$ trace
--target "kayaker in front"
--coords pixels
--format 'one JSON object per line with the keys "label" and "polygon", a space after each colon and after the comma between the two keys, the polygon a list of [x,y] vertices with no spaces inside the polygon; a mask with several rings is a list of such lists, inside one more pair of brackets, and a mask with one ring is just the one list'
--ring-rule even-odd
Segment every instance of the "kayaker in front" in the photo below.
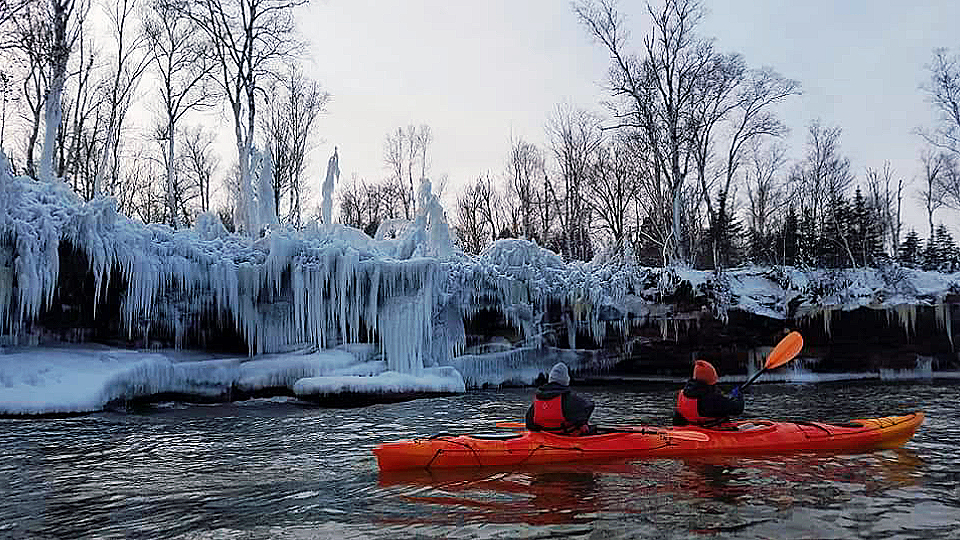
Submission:
{"label": "kayaker in front", "polygon": [[550,371],[547,384],[540,387],[535,394],[533,403],[527,410],[525,419],[526,427],[529,431],[545,431],[566,435],[588,435],[596,432],[595,428],[588,423],[595,406],[591,400],[571,391],[569,387],[570,379],[568,367],[564,362],[557,362]]}
{"label": "kayaker in front", "polygon": [[716,424],[728,418],[742,414],[744,410],[744,401],[743,396],[738,387],[734,388],[729,395],[724,395],[716,384],[718,379],[716,371],[712,364],[703,360],[697,360],[694,365],[693,376],[687,382],[684,388],[679,392],[673,422],[674,426],[680,426],[692,424],[699,425],[707,425]]}

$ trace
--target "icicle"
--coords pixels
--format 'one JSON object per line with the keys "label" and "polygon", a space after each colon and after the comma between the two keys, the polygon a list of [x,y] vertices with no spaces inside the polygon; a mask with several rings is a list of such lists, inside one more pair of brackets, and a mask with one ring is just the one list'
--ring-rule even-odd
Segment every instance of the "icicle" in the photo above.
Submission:
{"label": "icicle", "polygon": [[952,319],[951,321],[949,306],[942,302],[935,306],[935,314],[937,322],[937,328],[945,330],[952,351],[954,347],[952,327]]}
{"label": "icicle", "polygon": [[912,305],[901,304],[894,308],[897,314],[899,322],[905,333],[908,338],[915,333],[916,312],[917,314],[916,306]]}

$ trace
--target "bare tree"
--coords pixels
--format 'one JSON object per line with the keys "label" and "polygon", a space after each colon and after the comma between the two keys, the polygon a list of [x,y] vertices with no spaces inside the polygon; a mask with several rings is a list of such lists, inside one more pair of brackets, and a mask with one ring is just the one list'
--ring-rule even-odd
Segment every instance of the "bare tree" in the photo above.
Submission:
{"label": "bare tree", "polygon": [[22,86],[24,100],[28,114],[24,119],[29,122],[25,147],[25,157],[26,173],[36,179],[38,174],[36,162],[36,145],[41,125],[44,106],[44,101],[49,83],[48,78],[48,62],[51,52],[53,34],[46,9],[40,3],[29,3],[14,20],[16,27],[16,37],[14,46],[24,59],[26,75],[23,79]]}
{"label": "bare tree", "polygon": [[342,223],[362,230],[370,236],[374,236],[381,223],[385,221],[400,218],[401,205],[399,201],[401,196],[396,183],[389,179],[379,183],[369,183],[359,178],[353,173],[350,183],[339,190],[340,210],[340,218]]}
{"label": "bare tree", "polygon": [[[695,87],[696,95],[688,124],[696,167],[697,179],[701,189],[697,199],[703,200],[706,205],[709,224],[712,230],[716,230],[718,212],[713,207],[712,193],[716,183],[722,176],[722,172],[709,170],[711,162],[715,160],[714,151],[723,121],[729,118],[741,102],[738,95],[747,73],[746,64],[739,54],[712,54],[704,69],[705,76],[701,78]],[[720,189],[721,195],[729,192],[729,183]],[[717,202],[722,205],[725,201],[725,197]]]}
{"label": "bare tree", "polygon": [[940,187],[940,180],[949,159],[944,152],[928,148],[921,153],[921,162],[923,170],[923,183],[917,194],[919,199],[927,214],[930,233],[929,239],[934,237],[934,213],[944,205],[944,195]]}
{"label": "bare tree", "polygon": [[934,51],[931,63],[926,66],[930,76],[929,81],[921,87],[925,91],[937,117],[936,124],[932,129],[919,131],[921,135],[933,146],[956,156],[960,156],[960,54],[953,54],[949,50],[941,48]]}
{"label": "bare tree", "polygon": [[340,219],[342,224],[362,230],[364,229],[363,225],[364,205],[362,193],[362,182],[358,177],[356,173],[352,173],[350,183],[342,185],[339,191],[340,209]]}
{"label": "bare tree", "polygon": [[[118,170],[115,162],[118,156],[119,138],[127,111],[133,98],[136,87],[150,60],[148,53],[145,34],[129,27],[129,21],[137,8],[137,0],[114,0],[114,3],[106,3],[107,14],[111,24],[116,46],[116,57],[112,59],[111,71],[108,83],[105,105],[107,109],[106,135],[99,166],[96,173],[94,185],[94,193],[99,195],[102,191],[104,176],[111,170]],[[115,161],[111,168],[111,160]]]}
{"label": "bare tree", "polygon": [[[329,93],[322,91],[317,81],[308,81],[299,69],[290,65],[287,72],[270,93],[275,98],[267,101],[265,114],[263,120],[266,143],[273,157],[275,170],[273,184],[275,212],[285,222],[298,226],[301,222],[301,209],[303,174],[306,168],[306,156],[312,148],[311,139],[319,118],[330,98]],[[288,210],[285,217],[281,209],[281,202],[285,194],[289,195]]]}
{"label": "bare tree", "polygon": [[960,211],[960,159],[948,155],[943,171],[939,178],[938,186],[945,205],[955,210]]}
{"label": "bare tree", "polygon": [[895,257],[899,252],[899,242],[902,223],[901,219],[902,201],[904,182],[903,177],[895,174],[889,162],[885,162],[882,170],[867,168],[866,174],[868,205],[876,212],[875,218],[880,225],[884,245],[889,246],[888,253]]}
{"label": "bare tree", "polygon": [[132,217],[136,217],[145,223],[160,223],[168,220],[167,213],[169,209],[165,201],[165,191],[163,177],[156,169],[156,160],[141,155],[141,159],[131,160],[131,166],[125,170],[125,177],[122,183],[130,188],[123,191],[118,199],[118,207]]}
{"label": "bare tree", "polygon": [[191,15],[210,40],[210,51],[216,64],[216,79],[226,96],[232,113],[238,154],[240,191],[238,202],[241,214],[240,227],[245,234],[252,235],[258,232],[257,208],[253,200],[251,173],[258,92],[262,92],[267,79],[275,78],[278,64],[294,56],[302,49],[302,45],[295,37],[293,10],[308,0],[198,0],[190,5]]}
{"label": "bare tree", "polygon": [[44,97],[44,112],[45,132],[39,167],[39,177],[46,181],[54,181],[54,157],[57,134],[60,127],[62,116],[61,100],[67,76],[67,68],[71,52],[80,35],[83,23],[89,9],[89,0],[49,0],[46,16],[52,35],[48,56],[46,60],[49,84]]}
{"label": "bare tree", "polygon": [[631,217],[632,204],[639,191],[639,170],[630,141],[623,138],[618,138],[605,145],[598,148],[596,158],[592,163],[593,169],[589,180],[584,186],[585,201],[596,215],[600,224],[600,229],[609,234],[614,245],[622,245],[626,238]]}
{"label": "bare tree", "polygon": [[185,173],[190,176],[199,194],[200,212],[212,212],[211,199],[211,189],[213,173],[219,166],[220,161],[212,147],[215,139],[214,134],[198,126],[193,129],[189,129],[185,132],[182,155],[185,162],[184,169]]}
{"label": "bare tree", "polygon": [[17,101],[17,95],[12,71],[9,68],[0,70],[0,99],[2,103],[0,111],[0,151],[4,150],[6,139],[5,140],[8,111],[8,105],[12,102]]}
{"label": "bare tree", "polygon": [[384,163],[390,175],[389,180],[394,186],[405,219],[412,219],[416,211],[415,190],[415,182],[426,176],[429,169],[428,151],[433,138],[431,129],[426,125],[415,126],[411,124],[406,129],[400,128],[386,136],[384,144]]}
{"label": "bare tree", "polygon": [[839,153],[839,138],[842,130],[838,127],[829,128],[822,126],[819,120],[814,120],[808,128],[807,156],[793,169],[791,181],[803,187],[801,193],[803,205],[811,210],[816,223],[821,224],[828,203],[845,195],[852,184],[854,178],[851,172],[849,159]]}
{"label": "bare tree", "polygon": [[487,223],[484,219],[482,211],[485,195],[482,177],[474,183],[467,186],[457,198],[455,231],[460,244],[465,252],[478,254],[487,244],[491,236]]}
{"label": "bare tree", "polygon": [[[163,117],[157,133],[159,140],[166,142],[164,163],[166,168],[167,202],[173,228],[180,228],[178,205],[174,196],[176,181],[176,153],[175,140],[178,132],[177,124],[189,111],[203,108],[212,105],[212,95],[203,83],[214,66],[205,52],[208,42],[193,19],[182,16],[187,10],[186,0],[151,0],[144,15],[144,35],[151,54],[147,58],[154,67],[159,78],[159,91]],[[209,210],[209,176],[207,180],[206,197],[201,196],[203,211]],[[194,143],[200,145],[200,133],[198,129]],[[196,146],[191,150],[201,150]]]}
{"label": "bare tree", "polygon": [[664,246],[670,260],[687,262],[688,254],[681,239],[684,216],[687,174],[694,159],[695,150],[689,131],[685,126],[690,120],[700,95],[698,88],[711,67],[714,56],[711,43],[698,37],[694,32],[703,15],[703,10],[698,0],[665,0],[662,9],[648,8],[652,24],[651,33],[644,38],[643,57],[626,51],[628,33],[624,28],[624,19],[618,11],[614,0],[588,0],[574,5],[576,12],[591,34],[610,52],[612,61],[609,76],[610,91],[615,100],[611,107],[618,127],[637,130],[643,138],[651,169],[644,177],[648,184],[645,194],[657,198],[648,208],[654,219],[669,224],[668,236],[658,239]]}
{"label": "bare tree", "polygon": [[764,145],[757,139],[750,146],[749,166],[745,173],[748,208],[748,227],[756,246],[767,246],[775,216],[785,208],[791,199],[790,194],[786,192],[779,175],[786,162],[786,149],[778,144]]}
{"label": "bare tree", "polygon": [[[536,182],[543,177],[544,165],[543,155],[537,146],[521,139],[511,143],[511,151],[508,163],[507,177],[509,190],[512,196],[517,198],[520,224],[519,234],[528,239],[534,239],[539,233],[533,229],[534,205],[537,190]],[[545,238],[546,229],[538,232]]]}
{"label": "bare tree", "polygon": [[595,115],[583,110],[565,106],[559,106],[548,123],[547,130],[562,182],[562,194],[555,200],[558,204],[557,213],[561,227],[561,248],[565,257],[578,260],[586,260],[592,256],[592,249],[588,235],[590,211],[584,201],[583,190],[592,168],[591,161],[603,141],[600,126],[600,119]]}
{"label": "bare tree", "polygon": [[[7,37],[11,40],[15,39],[13,34],[6,34],[10,26],[15,26],[15,20],[18,15],[27,9],[32,0],[0,0],[0,33]],[[9,46],[9,41],[0,38],[0,47]]]}
{"label": "bare tree", "polygon": [[95,195],[95,179],[98,174],[98,161],[103,143],[102,139],[103,123],[101,117],[101,90],[94,83],[93,76],[100,55],[93,47],[90,39],[81,34],[78,41],[76,57],[78,61],[72,97],[68,97],[63,100],[63,107],[66,120],[60,130],[58,175],[69,179],[75,192],[85,200],[91,200]]}
{"label": "bare tree", "polygon": [[729,127],[723,169],[724,173],[722,186],[718,192],[716,209],[712,208],[711,194],[707,193],[706,199],[710,220],[709,225],[713,235],[714,268],[717,268],[720,262],[717,257],[721,247],[717,243],[721,237],[726,237],[727,232],[720,229],[727,225],[720,222],[731,214],[730,201],[735,190],[734,182],[746,151],[750,144],[767,137],[779,138],[785,135],[788,130],[771,110],[775,106],[788,97],[798,93],[799,83],[783,77],[771,69],[765,68],[748,72],[739,85],[736,96],[735,105],[730,112]]}
{"label": "bare tree", "polygon": [[418,159],[420,164],[420,172],[419,179],[427,178],[428,172],[430,165],[428,154],[429,148],[433,141],[433,134],[431,128],[427,125],[423,124],[416,128],[408,127],[408,137],[412,142],[411,148],[417,150],[417,154],[416,159]]}
{"label": "bare tree", "polygon": [[[799,197],[802,207],[809,212],[816,230],[807,233],[820,236],[833,244],[848,258],[851,265],[856,266],[845,228],[842,223],[841,208],[855,177],[850,170],[850,160],[840,153],[839,143],[841,131],[840,127],[824,128],[818,120],[813,120],[808,131],[807,154],[791,171],[790,182],[799,187]],[[827,227],[832,227],[835,238],[825,234]]]}

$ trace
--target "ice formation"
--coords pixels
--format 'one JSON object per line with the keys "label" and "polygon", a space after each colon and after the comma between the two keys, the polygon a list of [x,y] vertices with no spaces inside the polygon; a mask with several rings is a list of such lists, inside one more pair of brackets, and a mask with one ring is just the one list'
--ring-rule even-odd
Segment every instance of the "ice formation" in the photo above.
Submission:
{"label": "ice formation", "polygon": [[[31,343],[36,318],[55,302],[63,243],[85,256],[96,293],[90,301],[99,316],[117,318],[129,337],[149,343],[153,335],[173,336],[174,346],[189,346],[200,328],[232,327],[243,338],[252,358],[306,346],[324,350],[368,344],[374,359],[348,361],[344,373],[314,373],[289,363],[269,375],[283,380],[249,383],[293,385],[315,377],[376,376],[389,388],[409,388],[406,376],[427,380],[445,372],[442,388],[511,382],[529,383],[561,355],[575,368],[589,369],[602,363],[591,350],[578,349],[577,336],[587,336],[599,344],[611,333],[622,335],[639,324],[659,325],[666,340],[697,327],[701,318],[725,316],[735,309],[778,320],[822,318],[828,333],[833,313],[864,307],[886,311],[912,333],[918,305],[937,309],[938,322],[952,340],[946,297],[960,289],[960,274],[947,275],[906,269],[895,284],[880,270],[808,271],[787,267],[730,269],[722,276],[683,268],[642,268],[629,248],[609,248],[589,262],[569,262],[525,239],[499,239],[476,257],[455,249],[442,207],[426,179],[421,182],[415,219],[384,222],[373,239],[359,230],[332,223],[310,223],[301,230],[271,224],[260,239],[228,233],[213,214],[200,215],[194,228],[176,230],[164,225],[145,225],[118,214],[110,197],[82,203],[63,182],[40,182],[13,177],[0,154],[0,333],[5,343]],[[466,322],[492,314],[502,317],[516,332],[512,344],[496,351],[467,350]],[[329,379],[300,384],[305,391],[366,387],[377,382]],[[102,313],[108,289],[121,293],[119,313]],[[176,378],[177,369],[149,368],[166,381]],[[243,387],[251,374],[223,376]],[[336,152],[326,173],[329,181],[338,170]],[[680,312],[676,300],[703,306]],[[266,182],[271,168],[266,159],[260,175]]]}
{"label": "ice formation", "polygon": [[325,179],[322,185],[322,197],[321,215],[322,223],[327,224],[332,223],[332,196],[335,184],[340,174],[340,168],[339,168],[337,148],[335,146],[333,155],[329,158]]}
{"label": "ice formation", "polygon": [[259,177],[259,190],[258,197],[260,210],[259,215],[260,225],[275,228],[279,223],[275,205],[273,184],[274,182],[274,165],[271,151],[265,151],[261,161],[261,169]]}
{"label": "ice formation", "polygon": [[464,392],[464,380],[455,369],[447,367],[429,368],[423,377],[389,371],[384,363],[357,349],[341,348],[320,351],[306,350],[255,358],[217,358],[167,351],[135,351],[93,346],[64,346],[36,348],[13,348],[0,355],[0,414],[48,414],[98,411],[110,404],[149,396],[176,394],[222,400],[239,391],[250,395],[262,390],[283,391],[309,399],[315,395],[340,391],[369,392]]}

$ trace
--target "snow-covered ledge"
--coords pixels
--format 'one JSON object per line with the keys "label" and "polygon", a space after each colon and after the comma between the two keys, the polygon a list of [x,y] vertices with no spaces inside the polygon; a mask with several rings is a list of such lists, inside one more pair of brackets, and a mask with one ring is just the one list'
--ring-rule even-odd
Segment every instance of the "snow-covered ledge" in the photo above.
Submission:
{"label": "snow-covered ledge", "polygon": [[[112,198],[81,202],[63,182],[41,183],[11,174],[0,158],[0,345],[35,345],[54,332],[44,325],[54,313],[83,313],[75,324],[109,333],[110,342],[124,342],[141,350],[64,355],[11,348],[0,372],[0,408],[30,412],[70,412],[99,409],[111,401],[178,392],[213,399],[269,391],[321,398],[337,392],[462,392],[465,385],[530,383],[557,358],[567,358],[585,372],[608,364],[611,355],[595,354],[610,333],[628,339],[637,326],[659,326],[662,340],[674,339],[706,319],[724,321],[736,311],[793,325],[821,321],[828,336],[836,313],[864,308],[887,311],[890,323],[912,329],[918,309],[935,310],[940,330],[953,351],[957,325],[946,305],[960,303],[960,275],[920,271],[892,266],[884,269],[808,270],[787,267],[731,269],[718,276],[709,271],[641,267],[629,249],[607,249],[590,262],[565,262],[556,254],[523,239],[500,239],[476,257],[455,248],[440,205],[426,181],[420,185],[418,214],[412,222],[390,222],[373,238],[343,225],[311,223],[302,230],[272,227],[258,240],[226,232],[216,216],[202,215],[193,228],[177,230],[158,224],[145,225],[117,213]],[[492,313],[514,330],[506,349],[484,352],[468,341],[467,327]],[[182,362],[154,347],[201,351],[209,338],[228,335],[247,356]],[[372,351],[343,360],[339,352],[365,346]],[[317,357],[288,355],[298,347],[309,347]],[[70,339],[83,339],[88,335],[75,327]],[[92,282],[91,291],[69,290]],[[592,343],[576,343],[585,334]]]}
{"label": "snow-covered ledge", "polygon": [[255,396],[295,395],[304,400],[321,402],[333,394],[350,394],[338,400],[337,405],[363,405],[368,403],[465,392],[463,377],[451,367],[427,368],[419,376],[388,371],[385,362],[373,358],[371,349],[359,347],[324,350],[303,350],[252,358],[243,357],[210,358],[210,355],[177,351],[137,351],[90,345],[65,345],[55,347],[6,348],[0,351],[0,416],[89,413],[137,402],[176,399],[195,402],[215,402]]}

